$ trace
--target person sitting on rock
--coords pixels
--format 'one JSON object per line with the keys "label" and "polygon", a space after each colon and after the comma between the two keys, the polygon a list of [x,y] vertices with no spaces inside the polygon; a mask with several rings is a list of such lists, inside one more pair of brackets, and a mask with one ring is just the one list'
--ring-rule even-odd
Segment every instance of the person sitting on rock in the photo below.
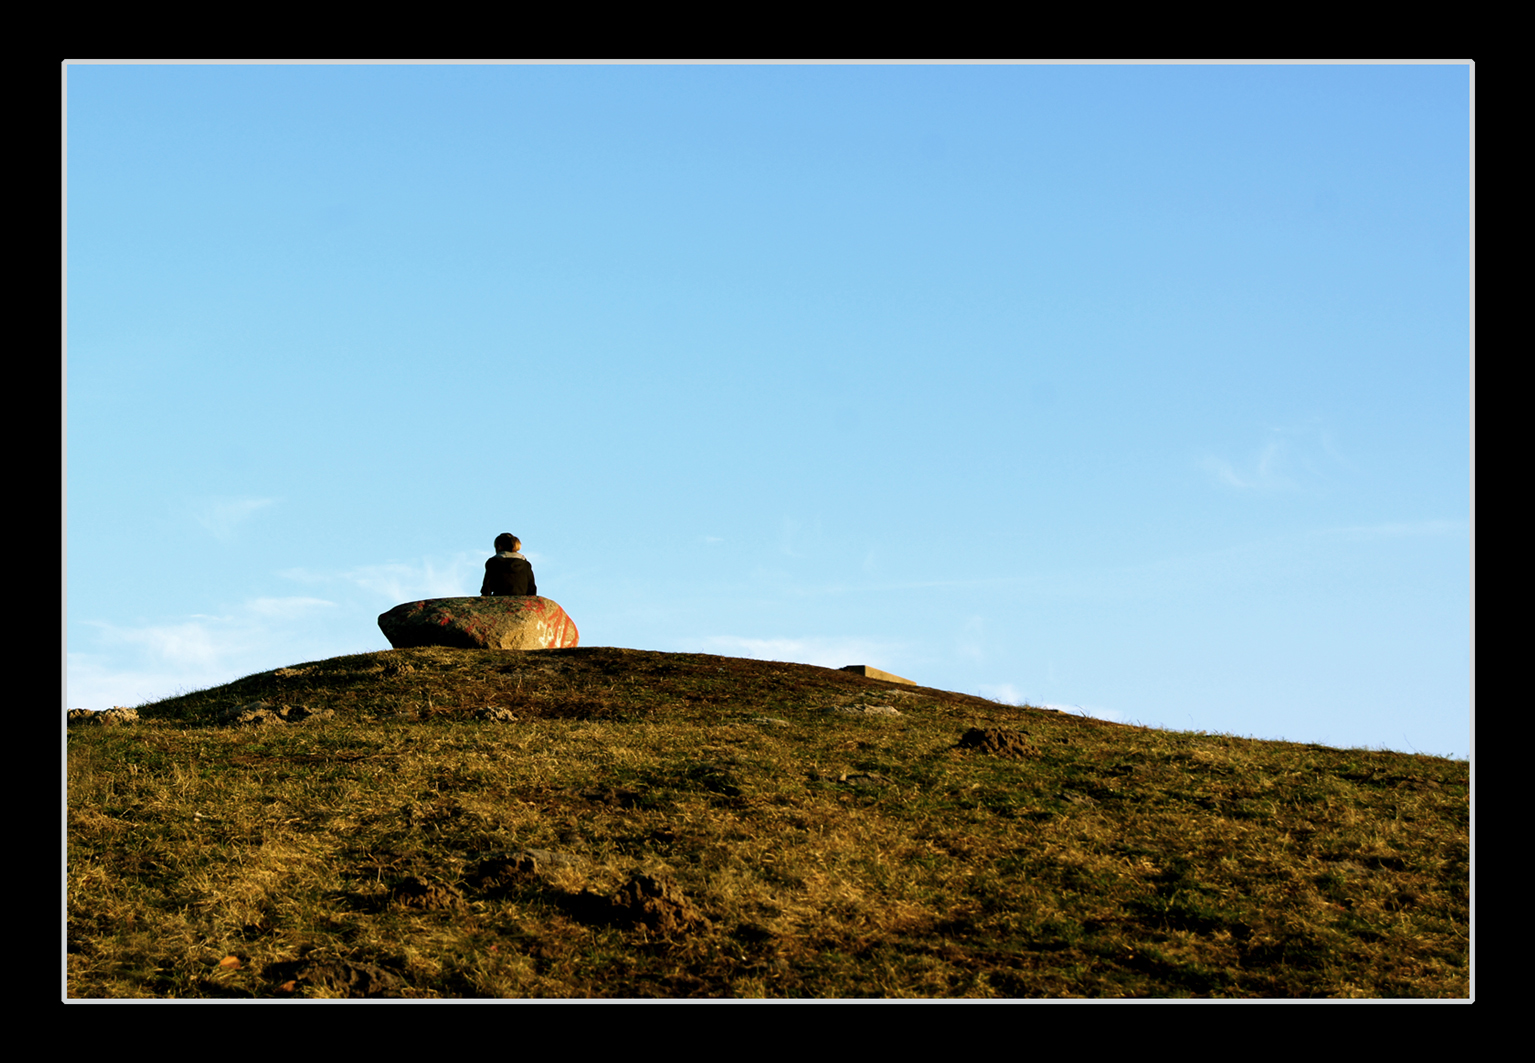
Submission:
{"label": "person sitting on rock", "polygon": [[530,564],[520,551],[522,541],[508,533],[504,533],[496,537],[494,544],[497,554],[485,562],[485,574],[480,592],[481,596],[503,595],[536,596],[537,590],[533,571]]}

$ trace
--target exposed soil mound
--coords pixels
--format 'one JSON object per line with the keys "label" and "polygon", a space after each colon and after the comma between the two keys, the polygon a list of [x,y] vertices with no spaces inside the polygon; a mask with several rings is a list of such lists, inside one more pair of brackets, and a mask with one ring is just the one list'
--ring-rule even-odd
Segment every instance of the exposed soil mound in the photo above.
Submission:
{"label": "exposed soil mound", "polygon": [[376,965],[338,960],[311,962],[306,959],[269,965],[264,972],[266,979],[276,982],[278,995],[297,995],[303,989],[316,989],[327,995],[338,997],[359,998],[398,996],[402,981],[399,974]]}
{"label": "exposed soil mound", "polygon": [[476,863],[466,874],[466,879],[473,888],[487,894],[500,894],[519,886],[537,882],[540,878],[558,869],[580,867],[585,862],[580,858],[569,854],[543,849],[521,849],[507,852],[488,854]]}
{"label": "exposed soil mound", "polygon": [[971,728],[959,739],[958,748],[975,750],[987,754],[1008,758],[1023,758],[1037,755],[1037,749],[1029,742],[1026,731],[992,727],[988,728]]}
{"label": "exposed soil mound", "polygon": [[402,907],[426,911],[437,911],[441,910],[456,911],[464,906],[463,898],[454,890],[449,887],[417,877],[411,876],[400,882],[392,891],[391,901]]}
{"label": "exposed soil mound", "polygon": [[643,926],[660,934],[673,934],[708,926],[708,922],[678,886],[668,878],[643,874],[636,874],[610,898],[603,898],[587,890],[574,900],[578,915],[587,921],[632,926]]}

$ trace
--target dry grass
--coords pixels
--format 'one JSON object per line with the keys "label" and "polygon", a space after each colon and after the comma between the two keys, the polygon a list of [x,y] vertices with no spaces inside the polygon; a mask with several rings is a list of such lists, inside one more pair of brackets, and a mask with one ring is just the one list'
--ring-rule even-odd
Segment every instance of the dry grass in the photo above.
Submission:
{"label": "dry grass", "polygon": [[[316,662],[147,706],[137,727],[72,726],[69,737],[68,994],[75,997],[343,996],[448,997],[1468,997],[1468,765],[1461,761],[1126,727],[800,665],[598,648],[530,653],[417,648]],[[673,883],[683,896],[671,922],[612,902],[636,876]],[[260,699],[334,713],[298,723],[220,724],[224,711]],[[971,726],[1028,732],[1010,757],[956,747]],[[475,719],[486,707],[511,711],[515,723]],[[900,716],[845,711],[894,705]],[[537,851],[514,868],[503,854]]]}

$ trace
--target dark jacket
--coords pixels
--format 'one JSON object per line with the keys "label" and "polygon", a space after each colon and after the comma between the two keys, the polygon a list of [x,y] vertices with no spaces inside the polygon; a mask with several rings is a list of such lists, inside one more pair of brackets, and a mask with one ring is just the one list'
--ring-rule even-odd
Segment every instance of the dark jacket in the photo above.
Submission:
{"label": "dark jacket", "polygon": [[520,553],[509,553],[503,552],[485,561],[485,574],[480,592],[482,596],[495,595],[537,596],[534,574],[530,564]]}

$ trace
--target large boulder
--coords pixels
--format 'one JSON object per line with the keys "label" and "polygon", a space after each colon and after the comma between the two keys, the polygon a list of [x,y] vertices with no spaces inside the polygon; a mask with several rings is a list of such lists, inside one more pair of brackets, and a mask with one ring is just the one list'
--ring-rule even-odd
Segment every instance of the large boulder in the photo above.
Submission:
{"label": "large boulder", "polygon": [[578,628],[555,601],[537,596],[484,596],[424,600],[399,605],[377,617],[379,626],[394,648],[433,646],[527,650],[574,647],[578,645]]}

